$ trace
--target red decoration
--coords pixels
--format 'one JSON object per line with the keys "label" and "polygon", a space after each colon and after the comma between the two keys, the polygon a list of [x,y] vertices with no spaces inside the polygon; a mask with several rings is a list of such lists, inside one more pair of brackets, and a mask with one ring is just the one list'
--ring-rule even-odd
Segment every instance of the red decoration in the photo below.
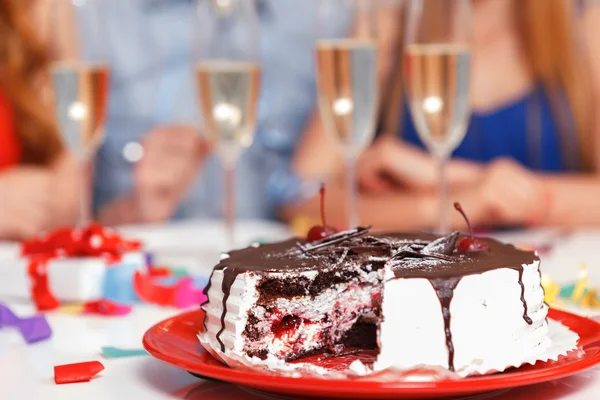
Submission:
{"label": "red decoration", "polygon": [[86,362],[56,366],[54,368],[55,384],[65,384],[70,383],[87,382],[104,369],[103,364],[98,361],[89,361],[91,362]]}
{"label": "red decoration", "polygon": [[326,222],[325,213],[325,186],[326,185],[322,184],[320,190],[320,205],[321,221],[321,225],[317,225],[312,227],[309,231],[307,235],[307,241],[311,242],[321,240],[333,235],[339,231],[332,226],[327,226]]}
{"label": "red decoration", "polygon": [[109,300],[101,300],[89,302],[84,304],[84,308],[83,312],[86,314],[92,314],[108,316],[121,316],[129,314],[132,310],[131,306],[124,305],[113,302]]}
{"label": "red decoration", "polygon": [[28,273],[32,283],[31,295],[39,311],[47,311],[56,309],[60,304],[49,290],[46,267],[48,262],[53,259],[69,257],[100,257],[110,264],[120,261],[124,253],[141,249],[141,242],[124,239],[115,232],[95,223],[80,229],[62,228],[43,236],[22,243],[21,254],[30,258]]}
{"label": "red decoration", "polygon": [[153,282],[150,275],[143,275],[140,271],[136,271],[133,280],[133,285],[135,292],[139,298],[145,302],[156,304],[162,306],[167,306],[172,303],[175,296],[176,286],[168,287],[157,285]]}
{"label": "red decoration", "polygon": [[168,277],[172,275],[172,271],[168,268],[164,267],[153,267],[148,269],[148,275],[154,278]]}
{"label": "red decoration", "polygon": [[77,229],[65,228],[57,230],[45,236],[40,237],[27,241],[22,244],[22,255],[27,256],[42,255],[50,257],[101,257],[116,261],[120,260],[122,254],[127,252],[141,249],[141,242],[124,239],[115,232],[96,223],[93,223],[82,229]]}
{"label": "red decoration", "polygon": [[487,244],[475,238],[470,222],[460,203],[456,202],[454,204],[454,208],[462,215],[466,222],[470,233],[470,237],[461,239],[458,243],[457,248],[464,252],[482,252],[480,251],[489,252],[491,247]]}
{"label": "red decoration", "polygon": [[136,294],[143,302],[164,306],[183,308],[200,304],[207,299],[201,289],[197,289],[193,287],[193,280],[189,277],[179,280],[175,285],[169,286],[159,285],[154,279],[164,277],[161,274],[155,275],[151,272],[146,274],[136,270],[133,280],[133,285]]}
{"label": "red decoration", "polygon": [[31,290],[31,294],[36,306],[39,311],[49,311],[57,308],[60,304],[49,289],[47,271],[47,266],[48,258],[42,256],[38,256],[31,259],[28,268],[28,275],[32,282]]}

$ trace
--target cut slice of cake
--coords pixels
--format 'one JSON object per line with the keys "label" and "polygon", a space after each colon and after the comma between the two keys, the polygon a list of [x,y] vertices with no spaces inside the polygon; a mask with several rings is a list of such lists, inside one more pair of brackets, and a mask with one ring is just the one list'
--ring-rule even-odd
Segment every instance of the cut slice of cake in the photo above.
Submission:
{"label": "cut slice of cake", "polygon": [[205,330],[199,334],[201,343],[213,356],[232,366],[262,366],[273,369],[294,368],[290,361],[318,353],[335,353],[347,346],[376,349],[376,360],[366,371],[378,371],[393,367],[408,369],[423,365],[447,368],[465,377],[484,366],[492,370],[519,365],[529,357],[545,350],[548,346],[546,315],[548,308],[543,299],[537,255],[490,239],[481,240],[490,251],[463,251],[457,248],[459,233],[440,238],[431,235],[399,234],[370,235],[367,228],[357,228],[314,242],[297,239],[230,252],[215,268],[206,291],[209,300],[202,306],[206,313]]}

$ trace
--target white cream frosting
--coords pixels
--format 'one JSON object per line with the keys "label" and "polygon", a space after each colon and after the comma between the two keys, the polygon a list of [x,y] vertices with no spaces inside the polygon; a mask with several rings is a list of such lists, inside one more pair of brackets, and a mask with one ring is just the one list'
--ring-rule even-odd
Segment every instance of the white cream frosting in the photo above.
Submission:
{"label": "white cream frosting", "polygon": [[[539,260],[524,266],[522,281],[525,289],[525,299],[532,325],[527,324],[523,316],[524,311],[517,270],[509,268],[496,269],[480,274],[466,276],[462,278],[455,289],[450,306],[450,327],[454,349],[454,368],[459,375],[466,376],[480,371],[503,370],[510,366],[518,366],[531,356],[545,351],[550,344],[547,335],[548,327],[545,319],[548,311],[538,271]],[[391,279],[384,284],[382,311],[384,317],[380,327],[379,345],[381,352],[373,368],[378,371],[391,367],[409,369],[421,364],[448,368],[449,358],[440,302],[430,282],[426,279]]]}

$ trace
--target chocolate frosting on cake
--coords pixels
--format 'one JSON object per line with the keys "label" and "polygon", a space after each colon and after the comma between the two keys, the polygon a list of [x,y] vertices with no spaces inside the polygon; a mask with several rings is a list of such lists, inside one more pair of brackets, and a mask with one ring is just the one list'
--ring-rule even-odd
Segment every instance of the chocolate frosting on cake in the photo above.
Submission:
{"label": "chocolate frosting on cake", "polygon": [[[258,246],[230,252],[228,257],[220,262],[214,269],[242,272],[251,271],[256,273],[267,272],[286,272],[291,270],[308,271],[328,269],[337,267],[342,268],[344,263],[354,261],[367,264],[374,258],[391,258],[394,253],[404,248],[410,248],[417,252],[439,237],[433,235],[393,233],[393,234],[364,235],[311,251],[310,246],[304,239],[294,238],[286,241]],[[463,253],[453,251],[448,258],[441,259],[434,256],[444,253],[431,253],[430,259],[436,262],[424,262],[428,257],[413,258],[409,257],[388,261],[394,263],[394,271],[397,278],[447,278],[481,273],[495,269],[527,264],[539,259],[535,253],[518,250],[513,245],[501,243],[492,239],[478,239],[490,245],[490,252]],[[339,261],[347,248],[348,253],[342,262]],[[303,252],[297,245],[302,246],[307,250]]]}
{"label": "chocolate frosting on cake", "polygon": [[[523,317],[528,324],[533,324],[527,313],[522,276],[524,266],[539,260],[537,253],[518,250],[512,245],[504,244],[492,239],[478,239],[489,245],[490,251],[464,253],[456,249],[456,243],[460,238],[457,232],[441,238],[433,235],[396,233],[370,235],[367,228],[358,228],[353,230],[339,233],[320,241],[311,243],[297,238],[277,243],[254,246],[230,252],[228,257],[222,260],[214,269],[223,271],[222,289],[223,295],[223,310],[221,318],[221,329],[217,335],[222,351],[226,349],[220,338],[225,326],[224,322],[227,311],[226,303],[232,286],[238,274],[250,271],[257,274],[263,274],[275,272],[290,272],[315,271],[322,273],[334,270],[342,270],[353,264],[378,269],[389,263],[397,279],[406,278],[424,278],[430,281],[440,301],[444,323],[449,359],[448,368],[453,371],[453,347],[450,326],[451,321],[450,306],[454,291],[462,277],[502,268],[511,268],[517,270],[524,310]],[[204,292],[208,293],[210,281]]]}

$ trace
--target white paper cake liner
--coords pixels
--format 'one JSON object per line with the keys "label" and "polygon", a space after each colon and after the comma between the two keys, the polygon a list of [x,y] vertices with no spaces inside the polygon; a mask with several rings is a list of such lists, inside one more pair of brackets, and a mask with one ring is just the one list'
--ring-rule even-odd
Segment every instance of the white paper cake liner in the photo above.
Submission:
{"label": "white paper cake liner", "polygon": [[516,368],[526,364],[533,365],[537,362],[555,361],[561,356],[565,356],[569,352],[576,350],[580,336],[559,322],[548,318],[548,330],[547,339],[550,343],[544,350],[526,359],[521,359],[518,363],[499,365],[488,362],[470,366],[470,368],[456,373],[451,372],[444,368],[427,366],[423,365],[410,370],[401,370],[392,368],[376,373],[357,360],[352,363],[349,370],[345,373],[328,369],[308,363],[289,363],[270,357],[264,361],[255,357],[251,358],[241,354],[217,354],[205,340],[204,335],[198,335],[202,345],[216,358],[235,368],[258,370],[273,374],[298,377],[319,377],[327,379],[343,379],[352,378],[373,381],[410,381],[414,382],[456,379],[461,379],[468,376],[498,373],[510,368]]}

